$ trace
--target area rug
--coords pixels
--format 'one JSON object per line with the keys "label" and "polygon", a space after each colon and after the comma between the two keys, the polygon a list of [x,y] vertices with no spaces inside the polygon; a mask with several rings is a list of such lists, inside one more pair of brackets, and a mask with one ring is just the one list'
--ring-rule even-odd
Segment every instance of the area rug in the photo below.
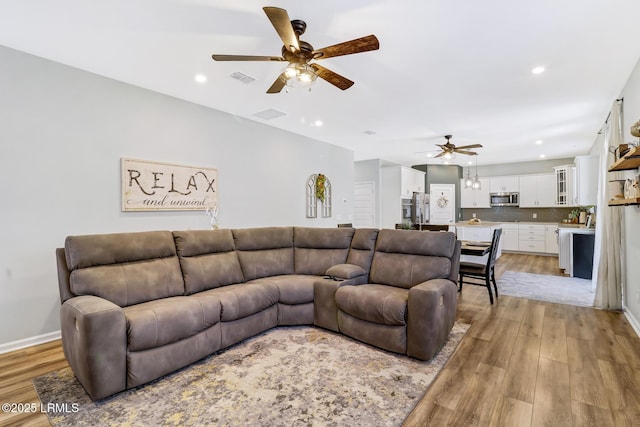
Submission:
{"label": "area rug", "polygon": [[456,323],[445,345],[431,361],[425,362],[381,350],[329,331],[311,327],[281,327],[273,329],[222,351],[195,364],[141,387],[123,392],[98,402],[92,402],[69,368],[35,378],[33,382],[43,406],[62,410],[47,413],[52,426],[78,425],[163,426],[399,426],[417,403],[467,331],[469,325]]}
{"label": "area rug", "polygon": [[592,281],[586,279],[537,274],[522,272],[506,271],[497,281],[499,294],[570,305],[592,307],[595,295],[592,289]]}

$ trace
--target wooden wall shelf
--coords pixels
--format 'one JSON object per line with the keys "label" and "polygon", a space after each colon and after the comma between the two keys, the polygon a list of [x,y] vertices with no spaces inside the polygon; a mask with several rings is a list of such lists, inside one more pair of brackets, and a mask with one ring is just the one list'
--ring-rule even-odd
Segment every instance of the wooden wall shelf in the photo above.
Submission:
{"label": "wooden wall shelf", "polygon": [[640,198],[628,198],[626,199],[617,199],[609,200],[608,205],[609,206],[623,206],[636,205],[640,205]]}
{"label": "wooden wall shelf", "polygon": [[634,169],[640,167],[640,147],[632,147],[630,151],[621,158],[611,165],[608,171],[610,172]]}

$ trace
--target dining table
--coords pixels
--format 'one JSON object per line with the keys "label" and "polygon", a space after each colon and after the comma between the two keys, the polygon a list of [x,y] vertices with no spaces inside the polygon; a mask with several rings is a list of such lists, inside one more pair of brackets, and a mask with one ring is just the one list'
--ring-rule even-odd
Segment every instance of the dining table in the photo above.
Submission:
{"label": "dining table", "polygon": [[491,248],[491,242],[486,241],[471,241],[461,240],[461,254],[464,255],[483,256],[489,253]]}

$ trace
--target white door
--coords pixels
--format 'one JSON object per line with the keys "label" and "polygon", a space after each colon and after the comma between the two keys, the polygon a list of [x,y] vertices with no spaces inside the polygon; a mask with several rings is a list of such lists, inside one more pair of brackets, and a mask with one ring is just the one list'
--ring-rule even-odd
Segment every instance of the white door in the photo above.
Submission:
{"label": "white door", "polygon": [[430,184],[430,224],[453,224],[455,221],[455,184]]}
{"label": "white door", "polygon": [[354,227],[359,228],[376,228],[375,201],[375,188],[373,182],[359,182],[354,184]]}

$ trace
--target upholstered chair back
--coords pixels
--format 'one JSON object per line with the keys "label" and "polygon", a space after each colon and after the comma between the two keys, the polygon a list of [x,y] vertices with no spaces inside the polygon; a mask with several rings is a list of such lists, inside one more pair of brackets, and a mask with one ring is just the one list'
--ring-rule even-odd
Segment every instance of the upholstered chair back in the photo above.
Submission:
{"label": "upholstered chair back", "polygon": [[192,294],[206,290],[237,283],[245,282],[238,256],[235,251],[232,232],[228,228],[219,230],[202,230],[174,231],[173,235],[184,278],[185,294]]}
{"label": "upholstered chair back", "polygon": [[347,259],[347,263],[357,265],[363,268],[366,272],[370,271],[372,261],[377,238],[379,230],[377,229],[369,229],[364,228],[360,229],[356,229],[353,238]]}
{"label": "upholstered chair back", "polygon": [[329,267],[339,264],[345,264],[354,232],[354,228],[318,228],[294,227],[294,270],[295,274],[313,275],[324,275]]}
{"label": "upholstered chair back", "polygon": [[279,275],[294,274],[293,227],[264,227],[266,228],[232,229],[235,247],[240,263],[244,277],[247,281],[259,278]]}
{"label": "upholstered chair back", "polygon": [[103,234],[98,235],[68,236],[65,241],[65,256],[69,273],[69,289],[74,296],[92,295],[104,298],[122,307],[162,298],[184,295],[184,282],[172,235],[170,231],[150,231],[151,232]]}
{"label": "upholstered chair back", "polygon": [[456,238],[454,234],[449,232],[432,232],[408,230],[400,230],[382,229],[378,235],[369,278],[370,283],[382,284],[405,288],[410,288],[427,280],[441,278],[445,279],[450,278],[453,269],[458,270],[454,264],[455,260]]}

